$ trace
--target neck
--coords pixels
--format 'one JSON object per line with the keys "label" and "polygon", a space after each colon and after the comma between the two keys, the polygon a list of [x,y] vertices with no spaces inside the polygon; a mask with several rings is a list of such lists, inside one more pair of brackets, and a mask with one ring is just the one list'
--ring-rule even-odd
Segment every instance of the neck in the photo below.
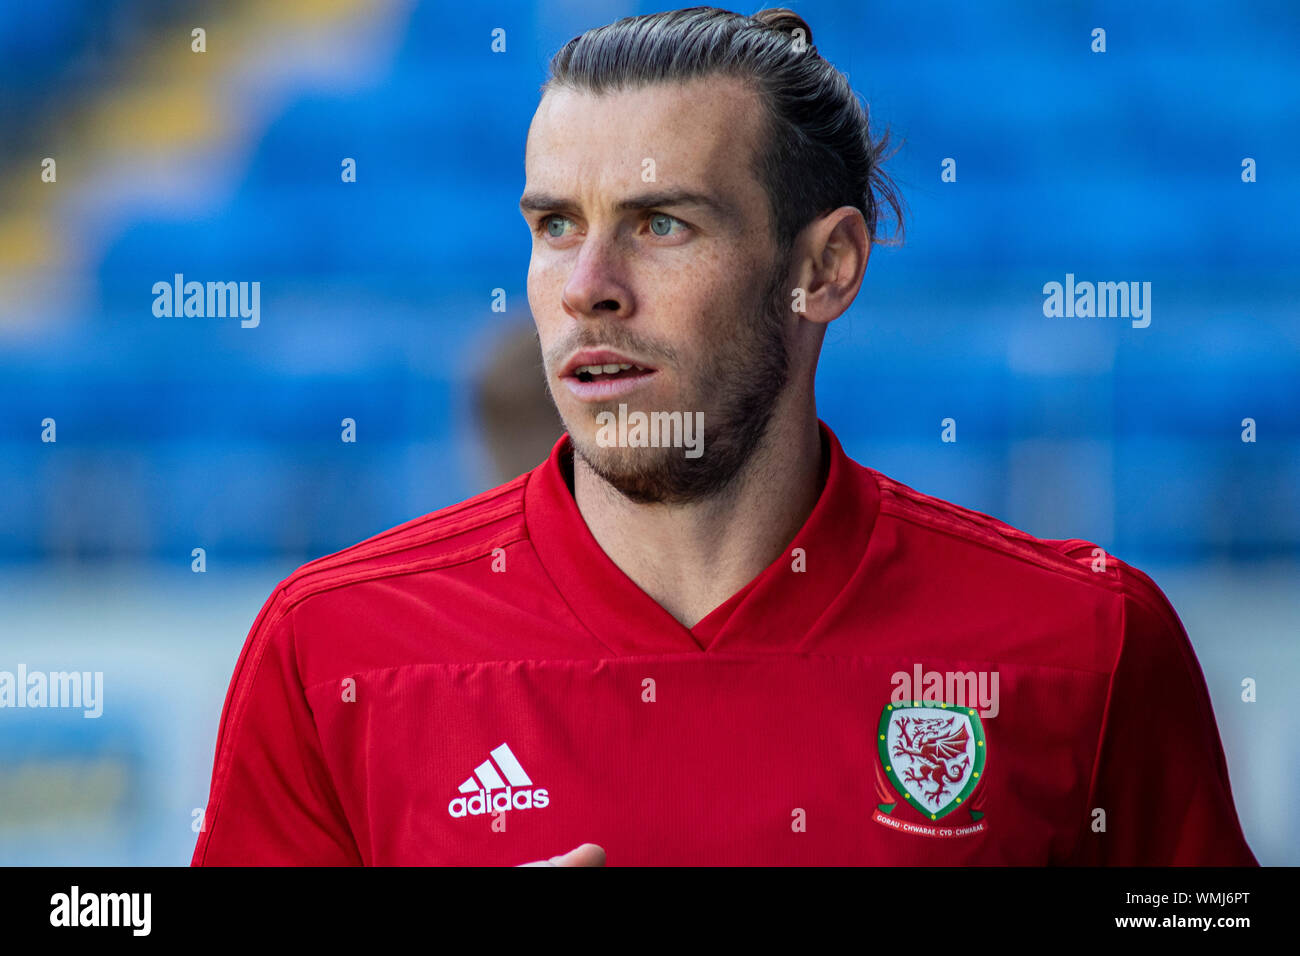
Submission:
{"label": "neck", "polygon": [[815,407],[810,400],[804,412],[796,415],[775,413],[761,444],[726,489],[708,498],[684,504],[644,504],[630,501],[592,471],[578,455],[574,456],[574,496],[581,515],[601,548],[625,574],[683,625],[690,628],[748,583],[779,556],[806,521],[820,494],[825,472]]}

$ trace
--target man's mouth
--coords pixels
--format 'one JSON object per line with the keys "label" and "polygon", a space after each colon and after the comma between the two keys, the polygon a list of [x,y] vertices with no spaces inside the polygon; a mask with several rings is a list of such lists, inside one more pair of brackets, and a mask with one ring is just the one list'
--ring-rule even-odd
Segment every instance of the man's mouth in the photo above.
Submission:
{"label": "man's mouth", "polygon": [[572,374],[579,382],[588,383],[596,381],[608,381],[645,376],[652,371],[641,366],[628,363],[614,363],[599,365],[585,365],[577,367]]}
{"label": "man's mouth", "polygon": [[634,361],[634,357],[607,350],[584,350],[573,355],[559,374],[573,395],[583,401],[601,401],[622,396],[642,386],[645,381],[657,375],[657,370],[651,366]]}

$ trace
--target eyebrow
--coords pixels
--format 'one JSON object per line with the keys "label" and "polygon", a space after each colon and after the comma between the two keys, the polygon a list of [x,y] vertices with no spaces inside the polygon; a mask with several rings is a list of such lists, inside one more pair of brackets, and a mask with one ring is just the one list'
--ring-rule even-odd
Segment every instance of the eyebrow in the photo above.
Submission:
{"label": "eyebrow", "polygon": [[[614,206],[617,211],[623,212],[662,207],[691,206],[701,206],[728,220],[733,220],[737,217],[732,206],[708,194],[686,190],[664,190],[656,192],[645,193],[623,199]],[[524,193],[519,204],[520,212],[535,211],[575,210],[579,204],[572,199],[542,192]]]}

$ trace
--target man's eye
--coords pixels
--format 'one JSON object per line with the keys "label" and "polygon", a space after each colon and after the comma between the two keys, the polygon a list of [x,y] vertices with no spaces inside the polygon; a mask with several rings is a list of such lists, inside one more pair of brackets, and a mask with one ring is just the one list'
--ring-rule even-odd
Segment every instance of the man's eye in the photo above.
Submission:
{"label": "man's eye", "polygon": [[684,227],[686,225],[682,221],[666,214],[653,214],[649,219],[651,231],[656,235],[661,236],[667,236],[671,234],[671,227],[673,223],[677,224]]}
{"label": "man's eye", "polygon": [[545,217],[539,222],[538,233],[554,238],[560,238],[564,236],[563,225],[559,225],[557,229],[557,224],[571,223],[571,221],[564,217],[553,214]]}

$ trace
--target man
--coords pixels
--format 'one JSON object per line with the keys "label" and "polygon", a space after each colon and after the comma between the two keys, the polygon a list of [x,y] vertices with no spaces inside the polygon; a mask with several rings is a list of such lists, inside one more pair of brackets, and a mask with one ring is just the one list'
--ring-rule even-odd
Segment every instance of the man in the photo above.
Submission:
{"label": "man", "polygon": [[858,294],[884,205],[900,212],[863,112],[844,77],[814,51],[808,25],[787,10],[744,17],[708,7],[623,20],[575,38],[558,53],[528,136],[523,212],[535,237],[527,284],[549,387],[567,431],[543,464],[512,482],[300,568],[273,592],[248,638],[227,697],[197,864],[750,864],[1256,864],[1239,828],[1206,686],[1178,617],[1151,579],[1084,541],[1040,540],[976,512],[921,494],[849,459],[814,409],[814,373],[825,329]]}

